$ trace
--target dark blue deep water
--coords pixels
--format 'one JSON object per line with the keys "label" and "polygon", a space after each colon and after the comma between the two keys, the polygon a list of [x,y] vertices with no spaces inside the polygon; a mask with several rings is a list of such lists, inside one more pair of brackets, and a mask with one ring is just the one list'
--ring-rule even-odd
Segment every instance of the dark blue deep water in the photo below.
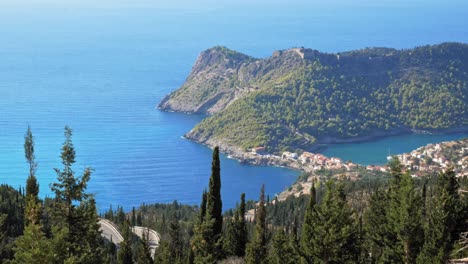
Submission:
{"label": "dark blue deep water", "polygon": [[[95,169],[88,189],[96,195],[101,210],[111,205],[123,205],[126,209],[144,203],[179,201],[197,205],[210,175],[211,149],[180,138],[203,117],[194,115],[161,112],[154,107],[165,95],[182,84],[199,52],[214,45],[223,45],[257,57],[268,57],[274,50],[300,46],[331,52],[374,46],[404,48],[447,41],[468,42],[468,2],[462,1],[405,1],[325,1],[165,1],[95,1],[70,1],[48,0],[25,1],[1,0],[0,5],[0,182],[15,186],[24,185],[27,169],[23,153],[23,135],[30,124],[36,140],[36,154],[39,165],[37,175],[40,181],[42,196],[50,195],[49,185],[56,177],[53,168],[60,167],[59,151],[63,140],[63,126],[68,125],[74,129],[74,141],[77,152],[76,172],[89,165]],[[261,183],[265,183],[267,192],[272,195],[281,191],[295,180],[298,173],[287,169],[245,166],[222,156],[222,194],[225,209],[234,206],[241,192],[246,192],[248,198],[257,198]],[[359,144],[351,149],[362,151],[361,163],[385,161],[387,147],[380,147],[379,158],[370,150],[377,145]],[[399,137],[393,144],[401,144],[402,148],[391,147],[392,153],[412,150],[404,137]],[[350,149],[334,146],[328,153],[346,158]],[[452,135],[441,135],[434,140],[453,139]]]}

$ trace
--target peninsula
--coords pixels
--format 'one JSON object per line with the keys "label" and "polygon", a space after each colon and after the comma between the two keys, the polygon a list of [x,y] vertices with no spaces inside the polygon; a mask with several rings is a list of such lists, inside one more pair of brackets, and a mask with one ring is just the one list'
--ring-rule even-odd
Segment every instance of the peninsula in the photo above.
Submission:
{"label": "peninsula", "polygon": [[245,153],[258,148],[265,154],[280,155],[286,151],[299,153],[315,150],[322,144],[368,140],[372,138],[418,131],[435,132],[468,132],[468,45],[459,43],[443,43],[438,45],[417,47],[412,49],[399,50],[388,48],[371,48],[331,54],[304,48],[296,48],[274,52],[271,57],[259,59],[222,47],[211,48],[201,53],[185,83],[177,90],[166,96],[159,104],[161,110],[206,114],[210,115],[193,128],[184,137],[213,147],[217,145],[225,152],[235,158],[244,159]]}

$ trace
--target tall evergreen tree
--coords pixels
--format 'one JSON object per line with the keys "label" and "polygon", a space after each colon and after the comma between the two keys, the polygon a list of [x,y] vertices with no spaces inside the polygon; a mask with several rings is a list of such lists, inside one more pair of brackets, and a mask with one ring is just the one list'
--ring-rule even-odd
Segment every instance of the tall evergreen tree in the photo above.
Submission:
{"label": "tall evergreen tree", "polygon": [[425,239],[422,251],[417,260],[420,263],[445,263],[449,261],[451,251],[453,250],[455,242],[459,239],[459,235],[467,225],[466,219],[466,212],[461,199],[459,195],[459,185],[457,181],[456,176],[453,170],[449,169],[445,173],[441,173],[438,178],[436,189],[436,194],[434,198],[425,228]]}
{"label": "tall evergreen tree", "polygon": [[11,263],[15,264],[34,263],[54,263],[54,253],[51,244],[42,231],[40,225],[31,223],[24,229],[24,234],[15,240],[14,244],[14,248],[15,254],[14,259]]}
{"label": "tall evergreen tree", "polygon": [[24,145],[25,157],[29,165],[29,173],[26,184],[26,191],[25,222],[26,225],[30,223],[37,224],[39,223],[41,215],[41,205],[39,199],[39,185],[37,179],[35,175],[37,164],[35,160],[34,147],[34,139],[29,125],[26,133]]}
{"label": "tall evergreen tree", "polygon": [[25,153],[25,157],[29,165],[29,173],[26,186],[26,197],[31,196],[31,195],[38,200],[39,189],[39,185],[36,178],[35,173],[37,168],[37,164],[35,160],[35,155],[34,151],[35,149],[34,138],[31,129],[28,125],[28,128],[24,138],[25,139],[24,146]]}
{"label": "tall evergreen tree", "polygon": [[[85,250],[94,247],[87,240],[91,234],[97,237],[92,239],[92,241],[99,238],[100,234],[95,230],[97,225],[97,213],[88,211],[87,209],[95,211],[95,206],[88,203],[95,203],[87,198],[91,197],[86,192],[87,184],[90,179],[92,169],[86,168],[81,177],[76,177],[72,167],[75,162],[75,150],[72,141],[72,130],[67,126],[65,129],[65,141],[63,145],[61,154],[63,169],[55,169],[57,176],[58,182],[52,184],[51,188],[55,193],[56,224],[61,225],[67,229],[67,234],[66,243],[69,258],[75,260],[81,256],[87,254]],[[87,214],[93,214],[94,219],[90,220]],[[92,229],[92,230],[83,229],[83,224]]]}
{"label": "tall evergreen tree", "polygon": [[335,185],[333,181],[326,182],[326,193],[320,205],[317,205],[315,201],[315,186],[311,190],[311,199],[306,213],[301,240],[301,249],[303,257],[307,263],[323,262],[324,263],[351,263],[355,262],[358,255],[357,248],[359,247],[355,243],[357,240],[357,226],[353,217],[353,213],[346,201],[346,196],[344,192],[342,184]]}
{"label": "tall evergreen tree", "polygon": [[272,240],[272,247],[270,250],[269,264],[293,264],[300,263],[300,258],[296,253],[290,240],[290,239],[286,233],[283,228],[279,228],[275,233]]}
{"label": "tall evergreen tree", "polygon": [[206,204],[207,211],[207,215],[209,215],[215,220],[214,225],[214,236],[219,236],[222,231],[223,220],[222,211],[221,188],[221,183],[219,151],[219,147],[215,147],[213,153],[211,172],[211,176],[209,182],[209,191],[207,195],[207,200]]}
{"label": "tall evergreen tree", "polygon": [[248,238],[248,234],[247,227],[245,219],[245,193],[242,193],[241,197],[241,201],[240,205],[235,212],[235,215],[231,219],[226,229],[224,242],[223,243],[223,250],[227,256],[236,256],[243,257],[245,254],[245,249]]}
{"label": "tall evergreen tree", "polygon": [[79,246],[81,250],[79,251],[80,253],[77,257],[79,263],[103,263],[104,261],[105,248],[103,247],[104,243],[103,239],[101,236],[100,226],[98,223],[98,218],[95,198],[91,196],[81,203],[77,209],[78,215],[81,216],[77,218],[79,221],[79,228],[81,229],[79,232],[81,238]]}
{"label": "tall evergreen tree", "polygon": [[423,242],[422,217],[422,211],[424,207],[423,200],[419,192],[415,190],[414,183],[410,175],[402,172],[402,167],[398,159],[393,159],[390,163],[392,177],[387,191],[377,191],[372,195],[369,208],[365,214],[365,228],[367,232],[367,239],[368,247],[374,261],[386,263],[390,262],[397,263],[414,263],[420,251]]}
{"label": "tall evergreen tree", "polygon": [[129,221],[128,220],[124,220],[122,230],[122,236],[124,240],[120,243],[120,249],[118,252],[118,263],[121,264],[132,264],[133,262],[132,244],[133,238]]}
{"label": "tall evergreen tree", "polygon": [[395,244],[384,251],[389,253],[387,258],[396,260],[403,263],[414,263],[421,249],[423,240],[423,233],[421,220],[423,204],[421,196],[415,189],[413,181],[409,173],[403,173],[399,164],[396,164],[393,168],[393,178],[388,189],[389,200],[387,218],[389,222],[388,226],[393,237],[397,239]]}
{"label": "tall evergreen tree", "polygon": [[255,221],[255,227],[254,231],[253,238],[247,245],[245,262],[249,264],[254,264],[267,263],[267,229],[266,218],[265,195],[265,189],[263,184],[260,193],[259,204],[256,212]]}
{"label": "tall evergreen tree", "polygon": [[149,242],[149,229],[147,229],[147,232],[143,232],[139,247],[137,259],[137,264],[151,264],[154,262],[151,255],[151,250]]}
{"label": "tall evergreen tree", "polygon": [[181,234],[181,232],[178,219],[175,211],[174,210],[169,227],[169,239],[170,257],[172,261],[172,263],[181,263],[183,258],[183,242]]}
{"label": "tall evergreen tree", "polygon": [[200,206],[200,210],[199,221],[200,223],[204,221],[206,215],[207,209],[207,194],[206,190],[204,190],[202,196],[202,201]]}
{"label": "tall evergreen tree", "polygon": [[136,214],[135,207],[133,207],[132,210],[131,221],[131,225],[134,226],[136,225]]}
{"label": "tall evergreen tree", "polygon": [[194,259],[194,263],[199,264],[205,264],[216,263],[218,254],[216,245],[216,241],[213,239],[214,235],[214,224],[215,220],[207,213],[203,222],[197,224],[194,230],[194,234],[191,240],[191,247],[193,251]]}

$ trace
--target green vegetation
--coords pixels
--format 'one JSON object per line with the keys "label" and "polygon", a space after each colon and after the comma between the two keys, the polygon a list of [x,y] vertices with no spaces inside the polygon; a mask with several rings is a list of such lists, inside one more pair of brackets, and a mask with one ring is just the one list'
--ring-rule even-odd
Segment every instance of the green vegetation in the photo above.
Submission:
{"label": "green vegetation", "polygon": [[268,263],[267,254],[267,229],[266,214],[267,216],[265,201],[265,188],[263,184],[261,188],[259,202],[255,217],[255,226],[252,240],[247,244],[246,253],[245,259],[247,264]]}
{"label": "green vegetation", "polygon": [[[414,179],[406,172],[402,171],[402,166],[396,158],[391,163],[391,174],[387,180],[369,177],[354,181],[344,178],[321,180],[312,184],[310,195],[292,196],[282,201],[265,197],[265,190],[262,186],[258,203],[246,200],[242,193],[238,207],[222,214],[220,161],[218,148],[214,149],[209,190],[203,192],[201,207],[182,205],[175,201],[170,204],[143,205],[126,213],[121,206],[108,211],[103,215],[117,224],[124,239],[118,247],[101,237],[94,197],[85,191],[92,171],[86,168],[81,177],[76,177],[72,167],[75,161],[75,152],[72,140],[72,130],[66,127],[62,155],[63,169],[57,169],[57,182],[50,185],[56,196],[42,200],[37,195],[37,182],[30,180],[35,170],[29,170],[26,190],[16,190],[6,185],[0,185],[0,262],[5,263],[125,263],[129,264],[172,263],[354,263],[447,263],[450,259],[468,256],[467,241],[462,239],[467,230],[468,208],[468,178],[457,178],[452,169],[440,174]],[[150,242],[147,236],[140,239],[133,235],[130,228],[134,224],[157,230],[162,237],[153,260],[150,250]],[[35,168],[33,133],[28,130],[25,139],[25,151],[28,164]],[[245,216],[248,210],[250,215],[255,214],[253,221]]]}
{"label": "green vegetation", "polygon": [[[269,153],[273,153],[285,150],[305,150],[314,147],[317,143],[392,133],[408,132],[412,129],[434,131],[468,126],[467,106],[468,102],[468,45],[455,43],[446,43],[438,45],[425,46],[407,50],[379,49],[368,49],[338,54],[327,54],[304,49],[305,59],[293,60],[300,58],[295,51],[283,51],[281,55],[253,62],[247,61],[237,68],[238,72],[230,78],[236,80],[235,89],[243,91],[249,87],[258,87],[250,90],[222,110],[198,124],[187,136],[201,142],[211,141],[247,149],[259,146],[266,146]],[[209,74],[224,74],[226,70]],[[215,104],[216,99],[211,98],[210,104]],[[172,96],[172,101],[177,102],[177,96]]]}

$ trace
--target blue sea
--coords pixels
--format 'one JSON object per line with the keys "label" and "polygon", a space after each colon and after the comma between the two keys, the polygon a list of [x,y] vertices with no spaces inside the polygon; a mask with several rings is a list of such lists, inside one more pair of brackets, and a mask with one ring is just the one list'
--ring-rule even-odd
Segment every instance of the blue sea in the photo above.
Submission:
{"label": "blue sea", "polygon": [[[23,151],[23,136],[29,124],[35,137],[41,196],[51,195],[49,184],[57,178],[52,168],[61,168],[59,156],[65,124],[73,128],[77,159],[75,170],[78,174],[88,165],[95,169],[88,190],[96,195],[100,210],[121,204],[126,209],[145,203],[178,201],[198,205],[210,174],[211,149],[180,138],[204,116],[162,112],[154,108],[163,97],[183,84],[197,56],[203,50],[220,44],[256,57],[267,57],[276,50],[302,46],[329,52],[343,51],[373,46],[405,48],[448,41],[468,42],[468,2],[459,0],[451,1],[352,1],[337,0],[325,1],[264,1],[210,1],[145,1],[118,0],[114,1],[2,0],[0,4],[0,183],[7,183],[17,187],[25,184],[27,169]],[[234,207],[243,191],[249,199],[257,198],[262,183],[271,196],[280,192],[297,179],[298,172],[281,168],[245,166],[222,155],[222,193],[224,209]],[[424,144],[468,136],[464,135],[422,135],[401,136],[363,144],[332,145],[325,153],[364,163],[383,163],[389,151],[393,154],[410,150]]]}

